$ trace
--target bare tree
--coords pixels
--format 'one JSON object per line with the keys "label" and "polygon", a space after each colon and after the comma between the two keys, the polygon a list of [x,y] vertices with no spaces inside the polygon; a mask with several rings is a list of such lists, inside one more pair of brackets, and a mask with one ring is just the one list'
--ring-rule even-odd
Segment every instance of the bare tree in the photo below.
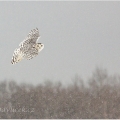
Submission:
{"label": "bare tree", "polygon": [[27,119],[31,118],[36,119],[86,119],[102,119],[106,118],[111,119],[119,119],[120,117],[120,106],[119,102],[120,98],[120,77],[115,75],[113,76],[108,74],[106,70],[104,70],[97,68],[90,79],[88,79],[88,86],[86,86],[86,85],[80,77],[76,76],[74,80],[73,79],[73,84],[70,84],[66,87],[61,84],[61,82],[54,84],[50,81],[46,81],[44,85],[40,84],[36,86],[34,86],[30,84],[18,84],[14,81],[12,81],[8,82],[4,81],[0,83],[0,118],[5,119],[9,118],[12,119],[23,119],[27,118]]}

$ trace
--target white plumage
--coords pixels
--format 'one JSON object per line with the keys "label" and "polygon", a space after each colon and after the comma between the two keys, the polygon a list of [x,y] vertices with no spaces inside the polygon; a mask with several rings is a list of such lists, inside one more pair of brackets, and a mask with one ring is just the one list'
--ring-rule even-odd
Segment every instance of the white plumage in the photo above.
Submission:
{"label": "white plumage", "polygon": [[38,28],[32,30],[31,31],[25,39],[26,40],[24,40],[19,44],[19,48],[15,49],[15,51],[14,51],[11,63],[14,64],[18,63],[19,62],[23,59],[27,59],[29,60],[38,55],[39,52],[44,48],[44,44],[40,43],[37,43],[37,42],[40,37]]}

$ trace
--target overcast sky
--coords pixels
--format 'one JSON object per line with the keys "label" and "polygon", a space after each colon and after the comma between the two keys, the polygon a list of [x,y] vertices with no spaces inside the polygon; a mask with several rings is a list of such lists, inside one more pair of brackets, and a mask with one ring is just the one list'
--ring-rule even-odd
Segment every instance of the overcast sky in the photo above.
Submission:
{"label": "overcast sky", "polygon": [[[82,78],[86,79],[91,76],[93,71],[95,70],[96,66],[101,67],[107,69],[110,74],[120,74],[120,2],[80,2],[82,1],[74,2],[43,2],[39,1],[37,2],[0,2],[0,57],[1,55],[0,64],[0,80],[5,80],[13,79],[18,82],[25,82],[35,84],[42,83],[45,79],[49,79],[54,82],[59,80],[65,83],[69,83],[73,77],[77,74]],[[32,28],[33,29],[37,27],[39,29],[41,37],[38,41],[45,45],[45,48],[40,52],[38,56],[31,60],[24,60],[17,64],[13,65],[11,63],[11,59],[14,51],[18,46],[20,42],[24,40]]]}

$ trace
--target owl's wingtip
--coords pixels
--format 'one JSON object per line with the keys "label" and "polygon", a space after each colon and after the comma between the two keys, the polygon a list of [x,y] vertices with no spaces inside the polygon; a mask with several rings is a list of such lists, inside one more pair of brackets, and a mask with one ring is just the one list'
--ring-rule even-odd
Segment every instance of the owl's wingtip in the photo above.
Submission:
{"label": "owl's wingtip", "polygon": [[16,64],[15,63],[14,59],[12,59],[11,62],[12,65]]}

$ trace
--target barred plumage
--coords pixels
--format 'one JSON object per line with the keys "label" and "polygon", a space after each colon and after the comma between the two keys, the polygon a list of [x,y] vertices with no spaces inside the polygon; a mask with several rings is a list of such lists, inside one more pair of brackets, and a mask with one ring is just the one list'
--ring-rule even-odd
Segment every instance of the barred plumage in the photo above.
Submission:
{"label": "barred plumage", "polygon": [[23,59],[27,59],[29,60],[38,55],[38,54],[44,47],[45,46],[41,43],[36,43],[40,37],[38,28],[32,30],[31,31],[27,37],[24,39],[26,40],[24,40],[19,44],[19,48],[15,49],[15,51],[14,51],[11,63],[13,64],[17,63]]}

